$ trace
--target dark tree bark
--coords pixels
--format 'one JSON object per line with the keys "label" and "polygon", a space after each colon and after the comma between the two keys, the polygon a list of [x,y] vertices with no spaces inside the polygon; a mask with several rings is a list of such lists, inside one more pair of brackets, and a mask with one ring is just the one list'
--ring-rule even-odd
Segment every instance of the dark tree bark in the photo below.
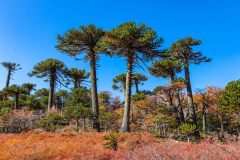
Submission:
{"label": "dark tree bark", "polygon": [[175,96],[176,102],[176,104],[178,112],[180,123],[181,124],[185,122],[185,119],[183,110],[180,98],[179,91],[177,91]]}
{"label": "dark tree bark", "polygon": [[50,87],[49,92],[48,107],[48,113],[49,115],[50,110],[53,106],[54,93],[55,87],[55,82],[56,80],[55,73],[51,75],[50,80]]}
{"label": "dark tree bark", "polygon": [[[196,115],[195,112],[195,108],[193,100],[192,88],[191,87],[190,75],[188,62],[185,62],[184,65],[185,79],[185,83],[187,87],[187,91],[188,103],[188,121],[193,124],[197,126],[195,127],[198,128],[197,125]],[[194,136],[197,138],[201,137],[200,136],[200,134],[198,130],[197,129],[194,133]]]}
{"label": "dark tree bark", "polygon": [[77,80],[74,80],[74,89],[78,88],[78,85]]}
{"label": "dark tree bark", "polygon": [[[177,121],[179,125],[185,122],[184,114],[180,98],[179,91],[178,89],[174,94],[175,100],[175,105],[177,114],[176,112],[177,116],[178,114]],[[174,75],[170,75],[170,83],[174,83],[175,79],[175,75],[173,74]]]}
{"label": "dark tree bark", "polygon": [[139,92],[138,82],[136,81],[135,81],[136,93],[140,93]]}
{"label": "dark tree bark", "polygon": [[129,56],[127,60],[127,67],[126,84],[125,97],[125,101],[124,112],[123,119],[120,131],[123,132],[130,132],[129,119],[130,121],[130,113],[131,97],[131,92],[132,76],[132,71],[133,65],[132,67],[133,60],[132,56]]}
{"label": "dark tree bark", "polygon": [[11,75],[11,71],[12,73],[11,69],[8,69],[8,73],[6,83],[6,87],[9,87],[10,83]]}
{"label": "dark tree bark", "polygon": [[93,119],[93,128],[97,130],[96,131],[100,132],[100,123],[98,122],[99,108],[98,103],[97,86],[96,69],[96,56],[94,52],[92,50],[90,57],[91,55],[90,63],[90,67],[91,83],[92,99],[92,103]]}
{"label": "dark tree bark", "polygon": [[191,87],[190,76],[189,67],[187,63],[187,61],[184,65],[185,78],[185,82],[187,89],[188,105],[188,114],[189,122],[193,123],[193,124],[197,125],[196,117],[195,113],[195,109],[193,99],[192,89]]}
{"label": "dark tree bark", "polygon": [[19,95],[20,94],[16,93],[15,98],[15,110],[18,109],[19,109]]}

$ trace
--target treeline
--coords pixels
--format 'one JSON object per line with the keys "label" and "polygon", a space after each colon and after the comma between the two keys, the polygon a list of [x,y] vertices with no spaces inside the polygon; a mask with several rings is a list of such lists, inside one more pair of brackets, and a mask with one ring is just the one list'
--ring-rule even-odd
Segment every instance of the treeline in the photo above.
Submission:
{"label": "treeline", "polygon": [[[34,67],[28,76],[40,78],[49,83],[49,89],[40,89],[33,93],[35,89],[36,84],[26,83],[20,86],[16,85],[10,85],[10,81],[14,73],[21,68],[19,64],[7,62],[1,63],[8,71],[6,86],[1,92],[0,97],[1,116],[3,122],[12,110],[14,110],[13,114],[25,107],[29,110],[38,111],[42,111],[44,116],[38,123],[38,125],[50,131],[54,130],[60,126],[65,126],[75,122],[78,130],[80,120],[84,130],[89,126],[97,131],[118,130],[125,132],[140,130],[147,130],[152,132],[158,136],[167,136],[167,132],[171,131],[177,138],[180,134],[189,137],[193,136],[199,139],[200,133],[215,132],[219,133],[219,139],[223,139],[225,130],[226,132],[239,136],[240,81],[234,81],[229,83],[225,89],[210,87],[200,90],[193,94],[190,76],[190,66],[193,64],[199,64],[203,62],[209,62],[212,60],[193,48],[202,42],[191,37],[184,38],[175,42],[167,49],[162,48],[163,42],[163,38],[159,37],[156,32],[145,24],[137,24],[133,22],[128,22],[119,25],[109,31],[106,31],[93,25],[81,26],[77,29],[71,29],[62,35],[58,35],[56,49],[76,59],[89,62],[90,66],[90,73],[83,69],[73,68],[67,68],[62,61],[55,59],[48,59],[38,63]],[[113,80],[113,89],[122,91],[124,95],[124,104],[117,97],[113,98],[110,92],[98,92],[97,87],[97,72],[98,62],[101,61],[101,54],[118,57],[125,59],[127,72],[116,76]],[[136,67],[145,68],[155,77],[169,79],[169,84],[165,86],[158,86],[152,91],[143,91],[138,88],[149,78],[139,73],[134,72]],[[146,64],[148,62],[153,62],[149,68]],[[131,94],[133,86],[135,89],[135,94]],[[179,77],[179,75],[183,72],[184,77]],[[91,84],[90,90],[87,83]],[[64,86],[67,90],[61,90]]]}

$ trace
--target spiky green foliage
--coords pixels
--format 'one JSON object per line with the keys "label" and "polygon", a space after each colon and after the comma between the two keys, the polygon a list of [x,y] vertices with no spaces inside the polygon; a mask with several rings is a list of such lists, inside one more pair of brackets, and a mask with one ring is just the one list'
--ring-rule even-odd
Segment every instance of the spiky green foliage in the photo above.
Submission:
{"label": "spiky green foliage", "polygon": [[104,144],[105,147],[109,149],[114,149],[112,150],[117,151],[118,149],[119,135],[118,133],[114,132],[115,133],[111,133],[103,137],[103,138],[106,142]]}
{"label": "spiky green foliage", "polygon": [[58,90],[60,91],[56,92],[55,97],[56,100],[55,101],[56,108],[60,108],[61,112],[63,110],[66,102],[67,97],[68,99],[69,93],[67,90]]}
{"label": "spiky green foliage", "polygon": [[84,105],[82,106],[89,107],[91,106],[91,100],[90,93],[91,95],[90,91],[85,88],[80,87],[82,88],[77,88],[72,90],[72,91],[67,99],[66,105],[69,106],[74,106],[80,104],[80,103]]}
{"label": "spiky green foliage", "polygon": [[175,75],[180,72],[181,72],[181,63],[179,61],[170,59],[162,59],[164,60],[159,60],[154,62],[150,68],[149,66],[149,70],[152,75],[157,77],[170,78],[172,79],[170,80],[174,80],[175,79]]}
{"label": "spiky green foliage", "polygon": [[136,102],[137,101],[144,100],[146,97],[147,96],[143,93],[137,93],[132,96],[132,100]]}
{"label": "spiky green foliage", "polygon": [[29,83],[25,83],[21,86],[28,92],[26,93],[30,96],[32,91],[37,90],[35,89],[36,85],[37,84]]}
{"label": "spiky green foliage", "polygon": [[74,84],[74,88],[80,88],[82,84],[82,83],[87,82],[86,79],[88,79],[90,75],[91,74],[85,71],[87,70],[83,69],[72,68],[68,70],[67,74],[70,79],[70,81]]}
{"label": "spiky green foliage", "polygon": [[35,65],[31,73],[29,73],[29,76],[36,76],[38,78],[45,78],[45,81],[50,81],[51,78],[54,78],[55,80],[55,82],[61,82],[63,79],[63,75],[67,74],[66,73],[66,69],[65,65],[62,61],[55,59],[50,58],[43,61],[42,61]]}
{"label": "spiky green foliage", "polygon": [[148,77],[140,73],[135,73],[135,75],[134,73],[132,78],[133,80],[134,85],[135,83],[136,93],[139,93],[139,85],[143,85],[146,80],[147,82]]}
{"label": "spiky green foliage", "polygon": [[48,96],[49,94],[49,89],[46,88],[42,88],[40,89],[35,92],[35,96],[38,97]]}
{"label": "spiky green foliage", "polygon": [[92,112],[91,108],[83,106],[83,105],[84,104],[80,103],[76,105],[70,105],[66,106],[65,111],[64,113],[67,118],[71,120],[75,120],[76,122],[76,128],[78,132],[79,129],[79,120],[83,120],[83,128],[85,131],[85,121],[88,117],[90,119],[92,116]]}
{"label": "spiky green foliage", "polygon": [[189,123],[185,123],[181,124],[179,128],[180,134],[184,135],[182,136],[187,136],[188,140],[188,144],[189,143],[191,136],[194,135],[197,130],[197,126],[195,124]]}
{"label": "spiky green foliage", "polygon": [[112,88],[115,90],[121,90],[119,91],[124,92],[126,88],[126,74],[119,74],[121,75],[117,75],[113,80],[113,84]]}
{"label": "spiky green foliage", "polygon": [[97,78],[96,71],[97,59],[98,61],[100,51],[96,49],[98,47],[96,47],[99,41],[103,36],[105,33],[103,29],[102,28],[98,28],[92,24],[87,26],[82,26],[81,25],[79,29],[72,29],[67,32],[63,35],[57,35],[58,45],[55,47],[62,52],[75,57],[79,55],[80,54],[85,54],[84,59],[90,62],[90,66],[91,70],[90,72],[91,78],[92,100],[92,108],[93,114],[94,128],[98,131],[100,131],[100,126],[97,120],[98,119],[99,111],[97,92]]}
{"label": "spiky green foliage", "polygon": [[0,64],[8,70],[8,73],[6,83],[6,87],[9,87],[10,83],[10,81],[12,78],[12,76],[16,71],[21,69],[20,64],[9,62],[3,62]]}
{"label": "spiky green foliage", "polygon": [[[58,35],[57,37],[58,45],[55,47],[59,50],[64,53],[66,53],[71,56],[77,56],[77,55],[86,53],[84,57],[85,60],[90,60],[92,57],[93,56],[96,58],[98,58],[98,54],[101,52],[96,52],[96,46],[99,41],[105,33],[103,29],[102,28],[98,28],[95,26],[91,24],[92,25],[85,26],[83,25],[78,28],[80,29],[71,29],[68,31],[63,35]],[[92,55],[93,53],[94,51],[94,55]]]}
{"label": "spiky green foliage", "polygon": [[172,44],[170,51],[176,59],[180,61],[185,65],[195,64],[199,64],[203,62],[210,62],[211,60],[211,58],[206,57],[208,56],[203,56],[203,54],[199,51],[194,51],[193,48],[195,46],[201,45],[201,40],[196,40],[191,37],[189,37],[181,39],[176,42]]}
{"label": "spiky green foliage", "polygon": [[66,75],[66,68],[64,63],[63,62],[56,59],[49,58],[49,59],[42,61],[35,65],[31,73],[29,73],[29,76],[35,76],[38,78],[44,78],[45,81],[50,82],[49,94],[48,107],[48,113],[51,108],[52,108],[53,104],[54,95],[57,84],[64,85],[64,83]]}
{"label": "spiky green foliage", "polygon": [[67,124],[67,123],[66,119],[62,116],[56,113],[50,113],[49,115],[43,118],[37,122],[38,126],[46,130],[46,131],[53,132],[57,131],[57,130],[62,128],[63,126]]}
{"label": "spiky green foliage", "polygon": [[15,107],[13,108],[18,109],[19,109],[19,99],[21,94],[26,94],[26,90],[21,86],[16,85],[12,85],[8,87],[5,87],[3,90],[6,94],[14,97],[15,103]]}

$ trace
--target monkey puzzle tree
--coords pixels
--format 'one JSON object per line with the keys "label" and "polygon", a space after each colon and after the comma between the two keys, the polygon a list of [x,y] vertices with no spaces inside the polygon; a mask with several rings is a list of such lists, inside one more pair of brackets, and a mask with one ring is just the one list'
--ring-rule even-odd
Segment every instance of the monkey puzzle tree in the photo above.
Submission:
{"label": "monkey puzzle tree", "polygon": [[[177,81],[176,76],[176,74],[181,72],[181,64],[179,61],[175,60],[170,57],[168,57],[168,58],[160,60],[155,61],[149,69],[150,73],[154,76],[158,77],[169,78],[170,82],[172,85]],[[184,115],[182,107],[179,93],[179,89],[176,87],[175,86],[176,91],[174,93],[176,101],[176,103],[174,109],[177,113],[179,118],[178,117],[178,122],[181,123],[182,123],[186,120],[184,120]]]}
{"label": "monkey puzzle tree", "polygon": [[27,91],[27,95],[30,96],[32,91],[35,90],[36,84],[30,83],[25,83],[21,86]]}
{"label": "monkey puzzle tree", "polygon": [[80,54],[85,54],[84,60],[89,61],[90,63],[90,73],[91,79],[92,101],[93,121],[94,125],[93,123],[94,128],[98,131],[100,131],[100,125],[98,121],[99,110],[97,92],[97,84],[96,67],[97,61],[99,58],[99,53],[101,53],[96,50],[96,46],[99,41],[103,36],[105,33],[103,29],[102,28],[98,28],[93,25],[88,25],[90,26],[82,26],[81,25],[79,29],[72,29],[67,32],[63,35],[57,35],[58,45],[55,47],[59,50],[71,56],[76,56]]}
{"label": "monkey puzzle tree", "polygon": [[136,92],[137,93],[139,93],[139,86],[140,84],[143,85],[143,82],[146,81],[147,81],[148,77],[144,75],[143,75],[140,73],[135,73],[132,78],[133,78],[133,83],[135,84]]}
{"label": "monkey puzzle tree", "polygon": [[29,75],[30,77],[35,76],[38,78],[45,78],[45,81],[50,82],[49,94],[48,105],[48,113],[53,106],[53,102],[55,89],[57,84],[59,84],[63,85],[64,80],[66,76],[66,68],[64,63],[63,62],[56,59],[53,59],[52,58],[42,61],[35,65],[31,73],[29,73]]}
{"label": "monkey puzzle tree", "polygon": [[129,22],[122,24],[113,29],[102,38],[100,45],[104,52],[110,55],[115,55],[119,57],[123,57],[127,63],[126,83],[125,98],[125,103],[123,120],[122,125],[120,131],[125,132],[130,130],[129,124],[130,114],[131,95],[132,73],[134,66],[140,64],[140,62],[145,62],[149,60],[155,56],[160,53],[158,49],[163,41],[163,39],[158,39],[156,32],[144,24],[137,24],[133,22]]}
{"label": "monkey puzzle tree", "polygon": [[68,76],[74,84],[74,88],[80,88],[82,83],[84,82],[88,82],[85,80],[88,79],[90,75],[91,74],[85,71],[87,70],[83,69],[80,69],[80,70],[76,68],[70,68],[72,69],[68,70],[67,74]]}
{"label": "monkey puzzle tree", "polygon": [[55,100],[55,106],[58,108],[60,108],[61,113],[65,105],[66,101],[67,98],[69,94],[67,90],[59,90],[55,95],[56,99]]}
{"label": "monkey puzzle tree", "polygon": [[115,90],[119,90],[125,93],[126,85],[126,74],[122,73],[124,74],[121,74],[117,76],[113,79],[113,84],[112,88]]}
{"label": "monkey puzzle tree", "polygon": [[19,109],[19,98],[21,94],[25,94],[26,93],[25,89],[21,86],[16,85],[12,85],[8,87],[6,87],[2,90],[7,94],[13,96],[15,101],[15,105],[14,109]]}
{"label": "monkey puzzle tree", "polygon": [[211,59],[205,56],[203,56],[201,52],[197,52],[193,51],[193,47],[201,44],[201,42],[200,40],[196,40],[191,37],[186,37],[188,38],[181,39],[171,45],[171,51],[173,55],[176,59],[180,61],[183,66],[185,75],[185,83],[187,88],[188,104],[188,118],[189,122],[194,124],[197,125],[196,117],[195,112],[194,104],[190,78],[190,73],[189,68],[191,64],[199,64],[202,62],[209,62],[212,60]]}
{"label": "monkey puzzle tree", "polygon": [[9,87],[12,74],[16,72],[14,71],[20,70],[21,69],[20,64],[13,63],[9,62],[3,62],[0,64],[8,70],[8,73],[6,83],[6,87]]}

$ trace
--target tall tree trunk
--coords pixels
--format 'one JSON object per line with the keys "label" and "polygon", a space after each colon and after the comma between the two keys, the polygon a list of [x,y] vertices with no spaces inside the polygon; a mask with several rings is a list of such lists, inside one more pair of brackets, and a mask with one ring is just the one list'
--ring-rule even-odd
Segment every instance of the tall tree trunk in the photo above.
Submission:
{"label": "tall tree trunk", "polygon": [[12,73],[11,69],[8,69],[8,73],[6,83],[6,87],[9,87],[10,83],[11,75],[11,71]]}
{"label": "tall tree trunk", "polygon": [[[177,111],[178,118],[177,120],[179,125],[185,122],[184,114],[183,111],[180,98],[179,91],[178,89],[174,94],[175,99],[176,113]],[[173,84],[175,80],[175,75],[173,74],[171,75],[170,76],[170,83]]]}
{"label": "tall tree trunk", "polygon": [[98,122],[99,110],[98,102],[97,87],[96,69],[96,56],[94,52],[92,50],[90,54],[91,58],[90,60],[90,64],[91,72],[90,70],[91,79],[91,83],[92,99],[92,103],[93,119],[93,128],[97,130],[96,131],[100,132],[100,123]]}
{"label": "tall tree trunk", "polygon": [[30,96],[31,94],[31,89],[28,88],[27,91],[27,95]]}
{"label": "tall tree trunk", "polygon": [[221,124],[220,129],[219,137],[220,141],[223,141],[224,139],[224,119],[223,121],[224,117],[222,112],[221,115],[221,122],[220,126]]}
{"label": "tall tree trunk", "polygon": [[188,116],[189,122],[193,123],[193,124],[197,125],[196,117],[195,113],[195,109],[193,99],[191,84],[190,80],[190,76],[189,67],[187,63],[184,64],[185,78],[185,83],[187,87],[187,91],[188,103]]}
{"label": "tall tree trunk", "polygon": [[[191,123],[196,125],[196,128],[198,128],[197,126],[197,122],[196,117],[194,104],[193,100],[193,96],[192,91],[190,77],[189,66],[188,62],[185,62],[184,65],[185,79],[185,83],[187,87],[187,91],[188,103],[188,121]],[[201,137],[200,136],[200,134],[198,130],[197,130],[194,132],[194,136],[197,138]]]}
{"label": "tall tree trunk", "polygon": [[19,108],[19,94],[16,94],[15,97],[15,110]]}
{"label": "tall tree trunk", "polygon": [[74,80],[74,89],[79,88],[78,85],[78,81],[76,80]]}
{"label": "tall tree trunk", "polygon": [[176,97],[176,103],[178,111],[179,117],[180,117],[180,121],[181,125],[183,123],[185,123],[185,119],[183,110],[180,98],[179,91],[180,90],[177,90],[176,95],[175,99]]}
{"label": "tall tree trunk", "polygon": [[136,93],[140,93],[139,92],[138,82],[136,81],[135,81]]}
{"label": "tall tree trunk", "polygon": [[53,99],[54,95],[55,83],[55,79],[56,79],[55,75],[51,75],[50,80],[50,85],[49,94],[48,105],[48,109],[47,114],[49,114],[50,110],[53,106]]}
{"label": "tall tree trunk", "polygon": [[123,119],[120,131],[123,132],[130,132],[129,119],[130,121],[130,113],[131,97],[131,91],[132,75],[132,70],[133,66],[132,68],[133,59],[131,55],[129,58],[128,56],[127,63],[127,67],[126,84],[125,97],[125,101],[124,112]]}
{"label": "tall tree trunk", "polygon": [[203,132],[204,132],[208,131],[206,129],[206,107],[204,103],[201,105],[203,105],[202,118],[202,128]]}

